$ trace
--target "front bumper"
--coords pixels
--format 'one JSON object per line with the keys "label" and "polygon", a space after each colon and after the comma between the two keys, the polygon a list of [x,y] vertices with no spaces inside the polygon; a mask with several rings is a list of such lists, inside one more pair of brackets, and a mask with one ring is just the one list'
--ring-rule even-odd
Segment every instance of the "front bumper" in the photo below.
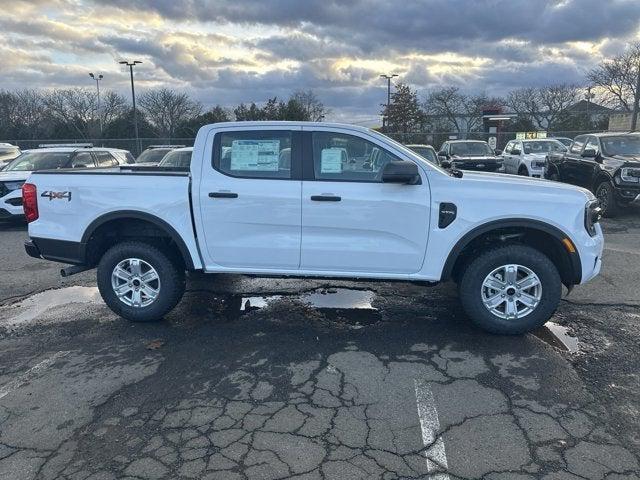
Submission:
{"label": "front bumper", "polygon": [[596,234],[593,238],[585,232],[581,232],[579,243],[577,244],[581,262],[582,272],[580,284],[583,284],[589,281],[599,274],[602,266],[602,259],[604,247],[604,239],[601,227],[599,223],[596,226]]}

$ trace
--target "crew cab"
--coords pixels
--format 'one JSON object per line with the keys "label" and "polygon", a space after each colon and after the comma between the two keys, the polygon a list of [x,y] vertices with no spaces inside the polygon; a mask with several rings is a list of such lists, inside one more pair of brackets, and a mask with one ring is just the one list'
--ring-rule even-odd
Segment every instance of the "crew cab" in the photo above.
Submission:
{"label": "crew cab", "polygon": [[505,173],[542,178],[544,175],[547,155],[551,152],[566,152],[567,148],[562,143],[555,139],[532,139],[530,140],[512,140],[508,142],[502,154]]}
{"label": "crew cab", "polygon": [[640,203],[640,133],[598,133],[576,136],[567,153],[548,156],[548,164],[545,177],[552,180],[578,185],[594,192],[600,203],[603,215],[613,217],[622,209],[633,203]]}
{"label": "crew cab", "polygon": [[503,159],[498,155],[494,151],[487,142],[474,140],[451,140],[443,143],[439,152],[438,156],[441,166],[447,168],[451,167],[457,169],[493,172],[501,170]]}
{"label": "crew cab", "polygon": [[134,161],[133,156],[125,150],[111,148],[95,147],[91,144],[42,144],[40,148],[25,150],[5,167],[0,173],[0,219],[15,220],[22,219],[23,215],[21,187],[32,172],[39,170],[78,168],[93,168],[125,165]]}
{"label": "crew cab", "polygon": [[69,264],[63,271],[65,275],[97,267],[97,283],[105,303],[117,314],[135,322],[162,319],[180,300],[185,289],[185,271],[276,276],[400,280],[425,283],[453,280],[458,284],[461,303],[468,316],[481,327],[495,333],[516,334],[534,330],[549,319],[559,303],[563,284],[569,287],[589,281],[600,271],[603,242],[595,197],[587,190],[558,183],[504,175],[447,171],[431,163],[403,145],[375,131],[351,125],[304,122],[231,122],[202,126],[197,135],[188,172],[131,166],[101,170],[35,171],[22,189],[30,240],[24,245],[29,255]]}

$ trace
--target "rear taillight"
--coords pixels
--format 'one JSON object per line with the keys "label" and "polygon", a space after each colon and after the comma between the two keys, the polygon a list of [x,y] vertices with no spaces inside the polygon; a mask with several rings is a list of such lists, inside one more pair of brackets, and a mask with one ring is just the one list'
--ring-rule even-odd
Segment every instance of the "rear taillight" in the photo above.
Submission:
{"label": "rear taillight", "polygon": [[29,223],[37,220],[39,216],[37,198],[37,189],[35,185],[29,183],[25,183],[22,187],[23,208],[26,219]]}

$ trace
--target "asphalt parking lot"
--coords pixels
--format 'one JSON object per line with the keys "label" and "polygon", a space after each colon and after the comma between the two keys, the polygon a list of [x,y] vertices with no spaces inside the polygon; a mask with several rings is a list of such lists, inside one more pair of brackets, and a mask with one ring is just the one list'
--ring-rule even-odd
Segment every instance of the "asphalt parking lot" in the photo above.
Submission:
{"label": "asphalt parking lot", "polygon": [[568,340],[569,350],[548,339],[548,332],[518,337],[490,336],[470,326],[461,311],[451,284],[429,287],[399,283],[336,282],[191,276],[183,302],[165,321],[155,324],[131,324],[111,314],[97,295],[92,271],[62,281],[55,264],[29,258],[23,253],[24,225],[0,225],[2,274],[0,282],[0,479],[192,479],[355,478],[508,479],[640,479],[640,286],[640,208],[616,219],[603,221],[606,245],[603,273],[590,284],[574,289],[551,320],[577,339],[577,348]]}

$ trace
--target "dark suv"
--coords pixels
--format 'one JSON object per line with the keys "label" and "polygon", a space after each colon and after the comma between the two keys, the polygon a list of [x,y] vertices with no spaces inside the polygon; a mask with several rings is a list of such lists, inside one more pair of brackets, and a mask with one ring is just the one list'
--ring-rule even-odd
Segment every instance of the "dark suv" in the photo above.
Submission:
{"label": "dark suv", "polygon": [[438,154],[438,158],[441,165],[446,168],[450,167],[458,169],[495,172],[502,169],[503,161],[486,142],[473,140],[455,140],[444,142]]}
{"label": "dark suv", "polygon": [[598,197],[604,216],[615,216],[621,207],[627,206],[634,202],[640,203],[640,133],[600,133],[576,136],[567,153],[548,156],[545,178],[581,186],[590,190]]}

